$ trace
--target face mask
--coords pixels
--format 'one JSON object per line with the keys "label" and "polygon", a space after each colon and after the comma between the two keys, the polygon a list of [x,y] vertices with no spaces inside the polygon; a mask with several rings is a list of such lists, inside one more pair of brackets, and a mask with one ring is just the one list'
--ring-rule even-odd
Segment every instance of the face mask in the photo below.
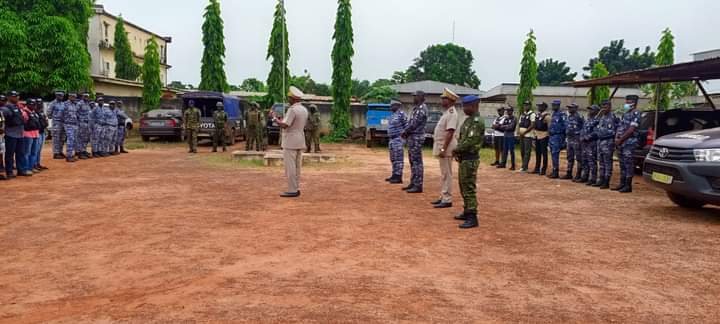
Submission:
{"label": "face mask", "polygon": [[627,111],[631,110],[633,107],[633,105],[631,104],[627,104],[627,102],[624,106],[624,110]]}

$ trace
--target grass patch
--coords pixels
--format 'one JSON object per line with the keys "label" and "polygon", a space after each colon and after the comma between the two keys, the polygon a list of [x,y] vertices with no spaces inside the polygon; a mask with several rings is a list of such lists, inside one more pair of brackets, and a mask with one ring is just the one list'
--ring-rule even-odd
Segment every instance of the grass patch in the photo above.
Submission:
{"label": "grass patch", "polygon": [[263,160],[234,160],[232,156],[226,155],[208,155],[206,156],[200,156],[199,158],[202,163],[210,167],[216,168],[227,169],[261,169],[266,168]]}
{"label": "grass patch", "polygon": [[148,142],[143,142],[139,134],[135,133],[131,133],[126,139],[125,143],[125,147],[127,150],[154,149],[171,146],[174,147],[181,147],[187,144],[183,142],[165,141],[165,140],[154,139]]}

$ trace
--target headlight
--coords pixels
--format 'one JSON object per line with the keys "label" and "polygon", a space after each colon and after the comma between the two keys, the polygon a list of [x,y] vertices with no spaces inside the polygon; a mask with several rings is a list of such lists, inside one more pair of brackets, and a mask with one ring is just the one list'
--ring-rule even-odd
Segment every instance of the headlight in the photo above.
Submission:
{"label": "headlight", "polygon": [[720,162],[720,149],[695,149],[694,152],[695,159],[696,161],[705,162]]}

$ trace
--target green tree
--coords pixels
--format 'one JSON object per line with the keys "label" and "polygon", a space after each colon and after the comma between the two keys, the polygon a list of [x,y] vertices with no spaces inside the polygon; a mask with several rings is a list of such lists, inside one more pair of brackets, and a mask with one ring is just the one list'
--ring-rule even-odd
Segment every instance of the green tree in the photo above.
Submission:
{"label": "green tree", "polygon": [[172,82],[168,84],[168,86],[169,88],[182,90],[193,89],[193,86],[189,84],[184,84],[180,81],[172,81]]}
{"label": "green tree", "polygon": [[361,98],[370,91],[371,85],[369,81],[367,80],[362,80],[353,79],[352,82],[352,90],[351,92],[353,97],[360,98]]}
{"label": "green tree", "polygon": [[160,71],[160,63],[159,48],[154,36],[147,45],[145,49],[143,68],[143,93],[142,97],[143,107],[143,111],[147,111],[159,108],[163,85],[161,80]]}
{"label": "green tree", "polygon": [[362,97],[362,100],[367,103],[389,103],[393,97],[397,96],[397,92],[389,86],[376,86],[371,88],[370,88],[368,92]]}
{"label": "green tree", "polygon": [[408,82],[408,78],[407,73],[406,71],[395,71],[392,76],[391,79],[394,84],[402,84]]}
{"label": "green tree", "polygon": [[379,79],[377,80],[371,84],[371,87],[377,87],[390,86],[395,84],[396,83],[392,80],[388,79]]}
{"label": "green tree", "polygon": [[537,78],[540,85],[545,86],[557,86],[561,85],[565,82],[573,81],[578,74],[570,71],[572,70],[566,64],[568,63],[554,60],[549,58],[539,63],[538,68],[538,74]]}
{"label": "green tree", "polygon": [[243,81],[239,88],[240,90],[250,92],[265,92],[266,88],[265,84],[261,81],[255,78],[248,78]]}
{"label": "green tree", "polygon": [[353,46],[354,38],[354,34],[352,26],[352,16],[350,0],[338,0],[338,6],[333,38],[335,42],[333,48],[331,57],[333,66],[332,81],[332,94],[334,99],[331,117],[332,132],[330,138],[337,140],[344,139],[349,135],[351,129],[350,114],[350,101],[353,89],[352,76],[352,59],[354,55],[354,50]]}
{"label": "green tree", "polygon": [[92,90],[92,81],[90,74],[90,59],[86,43],[89,20],[93,13],[91,0],[47,0],[25,1],[0,0],[0,88],[16,90],[37,95],[45,95],[58,88],[63,89]]}
{"label": "green tree", "polygon": [[115,74],[117,78],[135,81],[141,76],[141,67],[135,62],[134,57],[129,40],[128,39],[123,18],[120,16],[115,27],[114,40],[114,45],[115,49],[114,56],[116,64],[115,67]]}
{"label": "green tree", "polygon": [[211,0],[206,9],[204,16],[205,20],[202,26],[204,51],[202,59],[201,76],[201,82],[198,88],[202,90],[221,92],[227,92],[229,88],[224,67],[224,61],[226,48],[224,44],[224,23],[221,16],[221,9],[218,0]]}
{"label": "green tree", "polygon": [[430,80],[462,85],[473,88],[478,88],[481,83],[472,66],[474,59],[471,51],[463,47],[451,43],[443,45],[434,45],[421,52],[419,57],[414,60],[414,64],[407,69],[406,73],[406,82]]}
{"label": "green tree", "polygon": [[[656,66],[661,66],[672,65],[674,62],[674,37],[670,29],[668,28],[662,32],[662,36],[658,47],[658,51],[655,62]],[[656,103],[656,107],[662,110],[667,110],[670,106],[670,94],[672,87],[672,83],[659,83],[655,85],[654,97],[654,102]]]}
{"label": "green tree", "polygon": [[[591,105],[600,105],[603,100],[610,99],[610,90],[608,86],[599,86],[591,88],[588,92],[588,100]],[[602,62],[597,62],[593,68],[591,72],[591,79],[601,78],[609,75],[608,70]]]}
{"label": "green tree", "polygon": [[266,60],[272,59],[271,69],[267,80],[268,98],[265,102],[272,103],[283,103],[288,90],[290,75],[288,65],[290,54],[288,43],[288,34],[286,25],[285,10],[283,0],[278,0],[273,20],[273,25],[269,42]]}
{"label": "green tree", "polygon": [[[625,48],[624,40],[613,40],[610,45],[602,48],[599,52],[598,57],[591,58],[587,66],[582,69],[585,71],[591,71],[594,67],[596,63],[601,62],[605,65],[609,73],[612,74],[648,68],[652,66],[655,62],[655,53],[650,50],[650,46],[647,46],[642,53],[639,48],[635,48],[633,52]],[[584,75],[585,80],[592,76]]]}
{"label": "green tree", "polygon": [[533,91],[538,85],[538,67],[536,59],[537,48],[536,43],[536,37],[532,29],[527,35],[527,39],[525,42],[521,63],[520,78],[520,83],[518,91],[517,106],[521,115],[524,111],[524,107],[523,102],[528,101],[533,102],[534,98],[533,95]]}

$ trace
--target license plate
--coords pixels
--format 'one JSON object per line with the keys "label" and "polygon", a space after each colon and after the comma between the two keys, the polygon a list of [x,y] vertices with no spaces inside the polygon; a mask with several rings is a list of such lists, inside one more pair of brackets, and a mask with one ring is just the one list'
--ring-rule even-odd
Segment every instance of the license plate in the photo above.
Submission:
{"label": "license plate", "polygon": [[381,125],[385,126],[389,124],[389,121],[386,119],[382,119],[381,121]]}
{"label": "license plate", "polygon": [[669,185],[673,183],[673,178],[672,176],[656,172],[652,172],[652,180],[653,180],[660,183],[667,184]]}
{"label": "license plate", "polygon": [[159,127],[165,126],[165,122],[160,121],[156,121],[154,122],[150,122],[151,127],[152,126]]}

